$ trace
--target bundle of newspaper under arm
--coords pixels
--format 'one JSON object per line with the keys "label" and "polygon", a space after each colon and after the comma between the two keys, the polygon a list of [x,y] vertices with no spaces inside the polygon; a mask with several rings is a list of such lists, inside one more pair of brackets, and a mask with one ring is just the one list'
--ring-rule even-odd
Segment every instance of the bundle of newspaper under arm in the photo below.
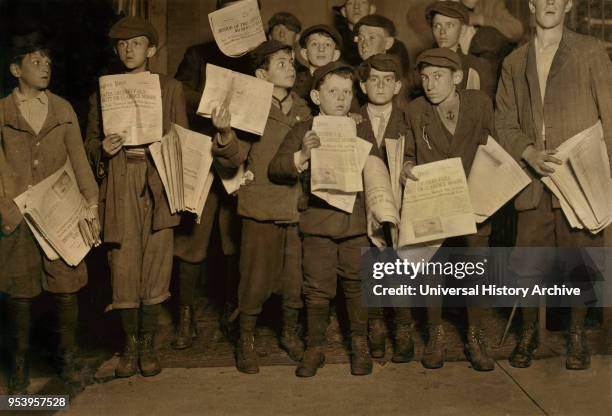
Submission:
{"label": "bundle of newspaper under arm", "polygon": [[124,138],[123,146],[138,146],[161,140],[162,134],[162,103],[159,76],[148,72],[134,74],[124,74],[104,76],[99,78],[100,98],[103,126],[105,137],[116,133]]}
{"label": "bundle of newspaper under arm", "polygon": [[261,136],[265,128],[272,103],[273,84],[255,77],[243,74],[210,64],[206,64],[206,81],[204,90],[196,114],[210,119],[214,111],[222,105],[228,106],[231,117],[231,127]]}
{"label": "bundle of newspaper under arm", "polygon": [[612,222],[612,182],[607,148],[604,139],[603,130],[600,120],[595,125],[577,134],[560,145],[554,156],[564,162],[561,166],[553,165],[555,172],[541,180],[560,201],[561,208],[569,223],[573,228],[582,229],[587,228],[592,234],[597,234]]}
{"label": "bundle of newspaper under arm", "polygon": [[80,191],[69,158],[63,167],[53,174],[18,196],[14,200],[36,239],[47,257],[51,260],[63,259],[69,266],[76,266],[81,262],[92,247],[100,244],[100,232],[97,217],[88,206]]}
{"label": "bundle of newspaper under arm", "polygon": [[186,211],[196,214],[199,222],[213,179],[211,168],[213,160],[212,153],[212,141],[210,137],[184,128],[180,126],[173,124],[168,134],[164,135],[160,142],[153,143],[148,147],[163,184],[169,204],[171,212]]}
{"label": "bundle of newspaper under arm", "polygon": [[356,124],[351,118],[339,116],[318,116],[314,118],[312,128],[320,138],[321,143],[320,147],[312,149],[310,162],[311,186],[311,192],[332,206],[349,213],[353,212],[355,200],[358,192],[363,191],[363,184],[362,173],[372,146],[369,142],[357,137]]}

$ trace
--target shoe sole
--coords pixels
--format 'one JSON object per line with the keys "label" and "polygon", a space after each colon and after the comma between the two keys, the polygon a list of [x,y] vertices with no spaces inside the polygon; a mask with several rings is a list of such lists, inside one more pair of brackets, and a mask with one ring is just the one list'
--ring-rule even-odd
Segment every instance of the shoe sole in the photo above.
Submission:
{"label": "shoe sole", "polygon": [[299,372],[299,367],[298,370],[297,368],[295,373],[297,377],[303,378],[307,378],[315,376],[320,368],[323,368],[325,364],[325,356],[319,363],[316,369],[313,373],[301,374]]}
{"label": "shoe sole", "polygon": [[147,372],[141,371],[142,376],[145,377],[152,377],[157,375],[161,373],[162,371],[160,368],[157,372],[157,370],[153,372]]}

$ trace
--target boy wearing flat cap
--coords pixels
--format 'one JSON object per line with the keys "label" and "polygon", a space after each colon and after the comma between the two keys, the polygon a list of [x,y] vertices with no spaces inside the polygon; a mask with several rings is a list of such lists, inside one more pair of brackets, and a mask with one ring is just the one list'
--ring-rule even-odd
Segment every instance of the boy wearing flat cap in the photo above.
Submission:
{"label": "boy wearing flat cap", "polygon": [[357,66],[362,60],[358,52],[356,43],[354,41],[354,28],[357,22],[364,17],[376,13],[376,6],[373,0],[346,0],[343,4],[332,7],[334,22],[334,26],[340,34],[343,42],[342,57],[344,61],[353,66]]}
{"label": "boy wearing flat cap", "polygon": [[466,30],[469,20],[469,11],[462,3],[448,0],[443,1],[438,1],[430,5],[426,9],[426,18],[430,25],[436,45],[441,48],[448,48],[458,53],[461,59],[464,76],[459,88],[466,89],[476,89],[481,90],[488,94],[492,100],[496,90],[496,75],[493,69],[485,59],[480,58],[467,54],[468,51],[462,51],[460,45],[460,37]]}
{"label": "boy wearing flat cap", "polygon": [[[369,101],[360,109],[364,122],[363,129],[370,140],[376,143],[378,153],[388,166],[386,153],[385,140],[397,140],[401,137],[406,135],[407,126],[405,113],[398,107],[394,99],[402,88],[401,76],[402,72],[400,64],[396,56],[387,54],[377,54],[369,57],[358,68],[359,83],[361,90]],[[406,308],[395,308],[395,347],[392,362],[408,362],[412,359],[414,352],[414,344],[411,336],[412,324],[410,309]],[[373,358],[383,358],[386,351],[385,346],[387,335],[382,308],[369,308],[369,323],[368,336],[371,354]]]}
{"label": "boy wearing flat cap", "polygon": [[[326,360],[322,351],[325,340],[330,301],[335,297],[338,277],[345,296],[351,334],[351,371],[353,375],[366,375],[372,372],[372,364],[367,343],[367,309],[362,304],[362,294],[359,270],[361,249],[370,245],[367,237],[365,203],[363,192],[358,193],[352,212],[348,213],[333,207],[310,192],[310,175],[309,162],[312,149],[320,146],[320,139],[312,129],[313,121],[309,120],[295,125],[287,135],[269,166],[269,174],[272,181],[288,185],[301,184],[304,192],[299,204],[300,212],[299,228],[303,236],[303,253],[304,293],[306,304],[308,333],[306,350],[302,361],[295,372],[298,377],[313,377]],[[332,62],[316,70],[313,77],[312,101],[318,106],[320,115],[337,116],[348,116],[353,94],[354,73],[352,67],[339,62]],[[358,126],[357,135],[363,138],[367,134]],[[371,155],[376,156],[376,144],[372,143]]]}
{"label": "boy wearing flat cap", "polygon": [[[437,48],[424,51],[417,59],[417,65],[425,95],[411,102],[408,107],[408,133],[406,137],[404,164],[401,180],[419,180],[412,173],[412,166],[456,157],[460,157],[467,177],[470,171],[478,146],[486,143],[489,135],[495,137],[494,128],[494,115],[491,100],[482,91],[459,89],[463,76],[461,60],[457,53],[447,48]],[[431,305],[427,307],[428,327],[428,340],[422,359],[422,365],[427,368],[438,368],[443,366],[445,357],[444,332],[442,325],[442,297],[428,297]],[[487,371],[494,369],[494,361],[488,356],[483,338],[481,323],[483,309],[476,306],[468,306],[467,311],[469,325],[465,350],[474,370]],[[443,247],[487,248],[490,231],[490,219],[477,226],[477,234],[450,238],[445,240]]]}
{"label": "boy wearing flat cap", "polygon": [[303,31],[299,40],[301,57],[307,62],[306,67],[300,69],[297,74],[296,81],[293,91],[303,98],[308,99],[312,87],[313,75],[316,70],[332,62],[338,61],[341,56],[342,40],[338,32],[333,28],[327,25],[316,25],[308,28]]}
{"label": "boy wearing flat cap", "polygon": [[[179,222],[179,216],[171,214],[159,174],[153,163],[146,146],[123,147],[124,138],[119,133],[104,137],[99,92],[91,96],[86,141],[88,155],[98,177],[102,180],[100,196],[100,214],[103,226],[103,241],[109,246],[108,257],[110,266],[113,298],[107,310],[119,310],[125,337],[125,348],[115,371],[116,377],[130,377],[139,371],[145,376],[153,376],[162,371],[153,344],[161,303],[170,297],[169,288],[172,266],[173,244],[173,229]],[[138,74],[148,70],[148,60],[156,54],[158,42],[157,30],[147,21],[136,17],[124,17],[110,29],[109,36],[126,74]],[[182,85],[172,78],[159,74],[162,101],[163,133],[168,133],[172,122],[184,127],[188,126]]]}
{"label": "boy wearing flat cap", "polygon": [[32,302],[43,290],[52,294],[57,314],[58,363],[61,378],[73,387],[78,388],[79,366],[75,337],[78,319],[78,291],[87,284],[87,269],[84,261],[75,267],[68,266],[62,259],[51,261],[44,254],[13,199],[60,169],[69,158],[74,171],[78,188],[88,204],[88,211],[99,229],[97,217],[98,187],[86,157],[78,121],[71,104],[47,90],[51,77],[51,57],[39,32],[13,38],[9,70],[19,84],[10,95],[0,100],[0,294],[8,295],[11,360],[9,379],[9,394],[24,394],[29,384],[29,348]]}
{"label": "boy wearing flat cap", "polygon": [[275,40],[290,46],[293,48],[297,41],[302,28],[301,23],[295,15],[287,12],[278,12],[271,17],[268,23],[268,38],[271,40]]}
{"label": "boy wearing flat cap", "polygon": [[251,374],[259,372],[257,356],[254,346],[254,333],[257,320],[264,304],[274,292],[282,295],[282,322],[281,345],[294,361],[302,361],[304,346],[297,333],[298,314],[303,305],[301,297],[302,280],[302,247],[297,224],[299,220],[298,199],[300,193],[299,184],[275,184],[268,178],[268,165],[293,125],[312,119],[308,103],[290,90],[295,82],[294,54],[291,46],[270,39],[257,47],[251,54],[253,73],[256,77],[274,84],[273,103],[263,135],[256,141],[237,141],[235,134],[225,143],[219,134],[214,140],[219,162],[236,168],[246,162],[245,169],[253,173],[254,179],[241,187],[238,192],[238,214],[241,218],[240,280],[238,294],[240,334],[236,354],[236,366],[240,372]]}

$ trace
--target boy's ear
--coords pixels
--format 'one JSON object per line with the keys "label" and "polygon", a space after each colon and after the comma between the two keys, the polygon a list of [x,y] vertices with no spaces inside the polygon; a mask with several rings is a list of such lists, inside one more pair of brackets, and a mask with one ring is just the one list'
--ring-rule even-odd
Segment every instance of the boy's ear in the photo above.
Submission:
{"label": "boy's ear", "polygon": [[459,85],[462,81],[464,76],[463,71],[459,69],[453,72],[453,82],[455,85]]}
{"label": "boy's ear", "polygon": [[268,76],[267,71],[261,68],[259,68],[255,71],[255,75],[258,79],[267,80]]}
{"label": "boy's ear", "polygon": [[369,14],[371,15],[376,13],[376,6],[373,4],[371,4],[369,10]]}
{"label": "boy's ear", "polygon": [[465,36],[465,34],[467,30],[467,25],[462,23],[462,26],[460,30],[460,39]]}
{"label": "boy's ear", "polygon": [[333,56],[333,61],[337,61],[339,60],[341,55],[341,51],[335,48]]}
{"label": "boy's ear", "polygon": [[320,99],[319,91],[315,89],[312,89],[310,93],[310,97],[314,104],[316,105],[320,105],[321,102]]}
{"label": "boy's ear", "polygon": [[149,46],[147,50],[147,58],[151,58],[155,55],[157,51],[157,46],[155,45],[151,45],[153,46]]}
{"label": "boy's ear", "polygon": [[367,95],[366,88],[366,83],[362,81],[360,81],[359,84],[361,91],[366,95]]}
{"label": "boy's ear", "polygon": [[341,15],[345,18],[347,18],[346,11],[346,6],[344,6],[340,9]]}
{"label": "boy's ear", "polygon": [[300,48],[299,52],[301,56],[304,60],[306,62],[308,62],[307,52],[306,48]]}
{"label": "boy's ear", "polygon": [[395,41],[395,38],[390,36],[386,36],[388,37],[385,37],[385,51],[388,51],[393,45]]}
{"label": "boy's ear", "polygon": [[395,95],[399,94],[400,91],[402,86],[402,82],[403,81],[399,80],[395,82],[394,92],[394,96]]}
{"label": "boy's ear", "polygon": [[21,74],[21,70],[19,65],[15,63],[11,63],[9,67],[10,72],[14,78],[20,78]]}

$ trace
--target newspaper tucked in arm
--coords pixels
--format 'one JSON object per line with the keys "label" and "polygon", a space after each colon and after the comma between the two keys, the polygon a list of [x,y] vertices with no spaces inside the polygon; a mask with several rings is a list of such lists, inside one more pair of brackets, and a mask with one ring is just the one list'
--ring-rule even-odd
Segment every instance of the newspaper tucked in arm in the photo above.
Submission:
{"label": "newspaper tucked in arm", "polygon": [[443,160],[416,166],[412,170],[419,181],[408,180],[405,185],[401,216],[399,246],[409,245],[437,240],[445,238],[476,233],[476,224],[465,173],[460,158],[451,158]]}
{"label": "newspaper tucked in arm", "polygon": [[198,115],[209,118],[214,110],[224,103],[229,107],[231,118],[231,127],[261,136],[265,128],[272,103],[273,84],[255,77],[246,75],[210,64],[206,64],[206,84],[197,111]]}
{"label": "newspaper tucked in arm", "polygon": [[[473,208],[477,223],[483,222],[492,215],[532,181],[516,161],[489,135],[486,146],[480,145],[475,156],[468,179],[468,185]],[[495,186],[490,182],[493,177],[495,181]]]}
{"label": "newspaper tucked in arm", "polygon": [[136,146],[150,143],[161,140],[162,134],[162,106],[159,76],[148,72],[137,74],[124,74],[103,76],[99,79],[101,107],[104,133],[106,137],[112,134],[118,134],[125,138],[124,146]]}
{"label": "newspaper tucked in arm", "polygon": [[213,12],[208,15],[213,36],[220,50],[226,55],[230,57],[238,57],[245,54],[259,45],[266,40],[266,38],[257,0],[243,0]]}
{"label": "newspaper tucked in arm", "polygon": [[385,139],[385,145],[387,160],[389,167],[389,171],[392,189],[396,204],[397,207],[401,207],[402,201],[402,186],[400,182],[400,178],[403,167],[405,142],[405,136],[401,135],[397,140],[391,139]]}
{"label": "newspaper tucked in arm", "polygon": [[367,230],[368,236],[374,245],[378,247],[382,247],[387,245],[385,240],[383,223],[389,223],[391,228],[391,236],[394,247],[397,242],[397,232],[400,221],[399,209],[396,204],[389,173],[389,171],[380,157],[369,155],[363,171],[367,220]]}

